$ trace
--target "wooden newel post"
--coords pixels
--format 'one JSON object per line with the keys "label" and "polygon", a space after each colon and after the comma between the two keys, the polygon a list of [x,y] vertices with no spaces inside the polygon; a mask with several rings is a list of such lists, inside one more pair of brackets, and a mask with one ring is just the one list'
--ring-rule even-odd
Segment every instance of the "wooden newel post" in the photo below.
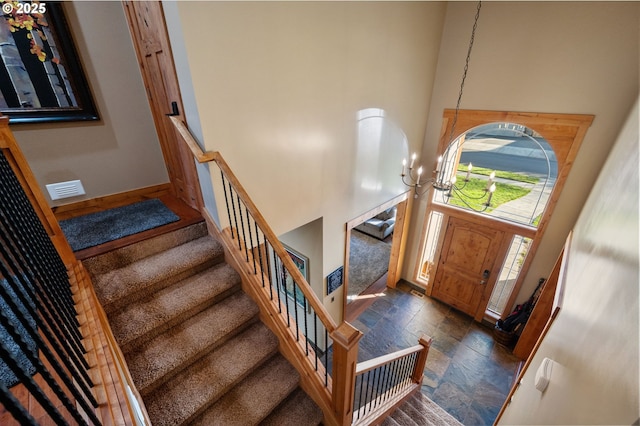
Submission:
{"label": "wooden newel post", "polygon": [[353,416],[353,405],[355,381],[355,375],[358,353],[358,342],[364,334],[346,322],[342,322],[331,335],[333,341],[332,396],[333,408],[337,419],[340,425],[351,425]]}
{"label": "wooden newel post", "polygon": [[421,384],[423,380],[424,371],[429,350],[430,346],[432,342],[432,338],[426,335],[422,335],[419,340],[419,344],[423,346],[423,350],[419,353],[412,379],[416,383]]}

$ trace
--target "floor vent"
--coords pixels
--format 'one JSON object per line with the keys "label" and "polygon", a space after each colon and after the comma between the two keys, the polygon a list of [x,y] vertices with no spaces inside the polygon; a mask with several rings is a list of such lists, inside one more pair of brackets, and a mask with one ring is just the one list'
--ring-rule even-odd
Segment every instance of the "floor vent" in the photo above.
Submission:
{"label": "floor vent", "polygon": [[421,298],[425,297],[424,296],[424,294],[416,290],[411,290],[410,293],[411,294],[414,296]]}

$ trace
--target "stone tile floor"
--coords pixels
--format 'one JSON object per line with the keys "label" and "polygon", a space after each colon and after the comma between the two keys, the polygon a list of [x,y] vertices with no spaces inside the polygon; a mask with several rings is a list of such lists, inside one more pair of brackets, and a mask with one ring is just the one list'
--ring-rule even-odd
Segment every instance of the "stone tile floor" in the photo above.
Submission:
{"label": "stone tile floor", "polygon": [[351,323],[365,334],[359,343],[359,362],[415,345],[423,333],[433,338],[424,374],[422,392],[465,425],[491,425],[496,418],[508,393],[521,360],[511,355],[511,350],[495,342],[490,327],[479,324],[470,317],[436,300],[425,296],[421,297],[411,294],[409,285],[401,282],[396,289],[387,288],[382,295],[378,295],[373,303]]}

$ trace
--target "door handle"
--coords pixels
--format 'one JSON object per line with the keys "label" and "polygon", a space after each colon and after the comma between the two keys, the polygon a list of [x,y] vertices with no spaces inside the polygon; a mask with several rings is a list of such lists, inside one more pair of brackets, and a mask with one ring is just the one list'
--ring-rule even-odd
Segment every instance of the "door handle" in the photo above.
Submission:
{"label": "door handle", "polygon": [[490,275],[490,271],[486,269],[486,270],[483,271],[482,278],[480,281],[481,286],[482,285],[486,284],[487,281]]}

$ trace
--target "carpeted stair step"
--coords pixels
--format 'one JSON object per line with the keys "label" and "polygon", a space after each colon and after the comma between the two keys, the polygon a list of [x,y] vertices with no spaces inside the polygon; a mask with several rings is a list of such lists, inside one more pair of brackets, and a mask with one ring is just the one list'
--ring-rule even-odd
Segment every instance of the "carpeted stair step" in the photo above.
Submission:
{"label": "carpeted stair step", "polygon": [[119,268],[96,276],[93,280],[97,295],[107,314],[122,309],[128,304],[136,300],[151,296],[155,292],[225,260],[223,246],[214,239],[207,236],[186,243]]}
{"label": "carpeted stair step", "polygon": [[82,261],[83,265],[95,276],[105,273],[114,269],[122,268],[129,264],[133,263],[142,259],[188,242],[208,235],[205,221],[198,223],[163,234],[93,257],[86,259]]}
{"label": "carpeted stair step", "polygon": [[384,420],[381,426],[413,426],[417,425],[438,426],[463,426],[460,422],[430,399],[420,392],[416,393]]}
{"label": "carpeted stair step", "polygon": [[297,388],[287,399],[276,408],[274,412],[269,415],[265,420],[261,422],[261,426],[316,426],[322,423],[323,417],[322,411],[315,403],[301,388]]}
{"label": "carpeted stair step", "polygon": [[209,354],[144,399],[148,412],[154,426],[164,426],[189,424],[192,419],[201,413],[247,376],[276,354],[278,350],[278,341],[274,334],[265,326],[261,323],[256,323],[246,330]]}
{"label": "carpeted stair step", "polygon": [[241,290],[240,277],[232,267],[225,263],[221,263],[183,280],[154,294],[144,301],[128,305],[110,316],[110,324],[120,346],[124,352],[128,352],[134,347],[146,342],[205,309],[229,296],[235,292]]}
{"label": "carpeted stair step", "polygon": [[299,385],[299,374],[283,356],[278,354],[256,371],[227,393],[193,422],[191,424],[195,426],[244,426],[257,425],[264,419]]}
{"label": "carpeted stair step", "polygon": [[197,315],[125,354],[129,369],[138,389],[143,396],[148,395],[159,386],[167,382],[180,372],[209,351],[218,347],[245,329],[258,319],[259,308],[245,293],[239,292],[230,296]]}

